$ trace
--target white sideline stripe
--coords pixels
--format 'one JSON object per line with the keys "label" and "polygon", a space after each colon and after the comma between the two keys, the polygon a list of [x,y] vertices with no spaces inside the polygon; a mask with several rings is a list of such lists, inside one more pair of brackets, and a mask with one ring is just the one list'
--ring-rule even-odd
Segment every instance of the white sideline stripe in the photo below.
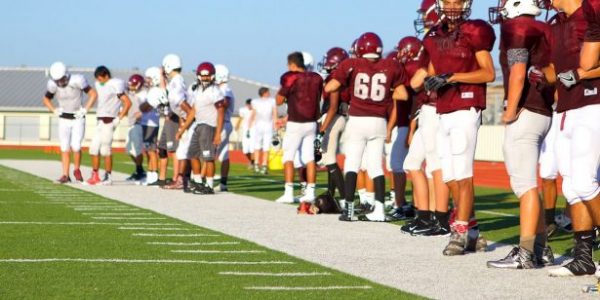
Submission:
{"label": "white sideline stripe", "polygon": [[68,207],[78,209],[97,208],[130,208],[129,206],[110,204],[96,204],[92,205],[85,203],[87,204],[78,204],[68,205]]}
{"label": "white sideline stripe", "polygon": [[34,221],[30,222],[12,221],[0,221],[0,226],[1,224],[12,225],[105,225],[128,226],[133,226],[137,225],[142,226],[177,226],[180,224],[164,223],[116,223],[94,222],[42,222]]}
{"label": "white sideline stripe", "polygon": [[163,220],[167,218],[162,217],[92,217],[92,219],[107,220]]}
{"label": "white sideline stripe", "polygon": [[99,212],[93,213],[93,212],[91,213],[81,213],[84,215],[92,215],[111,216],[126,216],[145,215],[150,215],[153,213],[143,212],[136,212],[126,213],[128,212],[122,213],[107,213]]}
{"label": "white sideline stripe", "polygon": [[280,264],[295,264],[294,262],[286,261],[212,261],[190,260],[155,260],[133,259],[121,259],[117,258],[107,259],[102,258],[96,259],[74,258],[56,258],[34,259],[27,259],[21,258],[19,259],[0,259],[0,263],[38,263],[61,262],[74,262],[97,263],[127,263],[138,264],[142,263],[157,264],[210,264],[233,265],[257,265]]}
{"label": "white sideline stripe", "polygon": [[278,291],[299,291],[320,290],[334,290],[357,289],[371,289],[371,286],[323,286],[305,287],[283,286],[250,286],[248,287],[244,287],[244,289],[249,290],[255,290]]}
{"label": "white sideline stripe", "polygon": [[298,277],[321,276],[329,276],[332,274],[328,272],[310,272],[302,273],[304,272],[290,273],[281,273],[259,272],[219,272],[218,275],[237,276],[262,276],[285,277]]}
{"label": "white sideline stripe", "polygon": [[475,210],[476,213],[482,213],[486,214],[502,216],[509,217],[517,217],[519,216],[511,214],[505,213],[492,211],[486,210]]}
{"label": "white sideline stripe", "polygon": [[147,244],[152,245],[160,245],[181,246],[194,246],[213,245],[237,245],[241,243],[239,242],[192,242],[188,243],[184,242],[147,242]]}
{"label": "white sideline stripe", "polygon": [[221,235],[215,234],[170,234],[150,233],[133,233],[132,236],[137,236],[158,237],[216,237]]}
{"label": "white sideline stripe", "polygon": [[141,209],[136,208],[107,208],[99,207],[97,208],[74,208],[75,211],[137,211]]}
{"label": "white sideline stripe", "polygon": [[245,254],[262,253],[266,253],[266,251],[262,250],[171,250],[171,252],[176,253],[190,253],[211,254],[218,254],[216,253],[223,254]]}
{"label": "white sideline stripe", "polygon": [[[181,228],[174,228],[156,227],[120,227],[117,229],[124,230],[148,230],[167,231],[190,231],[195,229]],[[153,224],[156,225],[164,225],[162,224]]]}

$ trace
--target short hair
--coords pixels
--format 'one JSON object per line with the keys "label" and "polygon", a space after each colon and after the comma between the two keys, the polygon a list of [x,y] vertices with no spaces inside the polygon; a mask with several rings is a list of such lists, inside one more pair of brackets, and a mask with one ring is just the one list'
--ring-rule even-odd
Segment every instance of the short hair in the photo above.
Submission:
{"label": "short hair", "polygon": [[270,91],[269,88],[265,87],[260,87],[258,93],[260,97],[261,97]]}
{"label": "short hair", "polygon": [[247,105],[251,104],[252,100],[253,99],[249,98],[248,99],[247,98],[245,102],[246,104]]}
{"label": "short hair", "polygon": [[111,78],[111,74],[109,69],[105,66],[102,65],[97,67],[94,72],[94,77],[96,78],[100,77],[104,77],[108,76],[108,78]]}
{"label": "short hair", "polygon": [[293,64],[301,68],[305,68],[304,59],[303,54],[300,52],[292,52],[294,53],[290,53],[287,58],[288,64]]}

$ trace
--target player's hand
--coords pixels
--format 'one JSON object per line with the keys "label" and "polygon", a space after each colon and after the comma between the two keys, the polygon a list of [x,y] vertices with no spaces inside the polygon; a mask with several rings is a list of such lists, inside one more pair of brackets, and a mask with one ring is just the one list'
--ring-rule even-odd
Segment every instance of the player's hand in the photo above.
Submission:
{"label": "player's hand", "polygon": [[385,143],[387,144],[391,143],[392,139],[392,132],[388,130],[386,133]]}
{"label": "player's hand", "polygon": [[178,140],[178,142],[181,138],[184,132],[181,128],[177,131],[177,132],[175,136],[176,140]]}
{"label": "player's hand", "polygon": [[112,122],[113,126],[113,128],[117,128],[119,125],[121,120],[120,117],[115,117],[117,118],[114,118]]}
{"label": "player's hand", "polygon": [[414,134],[415,133],[411,133],[407,134],[405,142],[405,147],[408,148],[409,148],[412,142],[412,141]]}
{"label": "player's hand", "polygon": [[213,145],[218,146],[221,144],[221,136],[220,134],[216,134],[213,140]]}
{"label": "player's hand", "polygon": [[448,79],[454,74],[448,73],[450,74],[444,74],[427,77],[425,79],[424,86],[426,91],[435,92],[446,85],[449,84]]}
{"label": "player's hand", "polygon": [[75,118],[77,119],[81,119],[85,117],[87,113],[87,110],[85,108],[81,108],[76,112],[75,113]]}
{"label": "player's hand", "polygon": [[539,89],[542,88],[548,84],[548,82],[542,70],[536,66],[532,66],[528,69],[527,76],[527,77],[531,85],[532,85]]}
{"label": "player's hand", "polygon": [[56,108],[53,110],[53,114],[57,117],[60,117],[62,114],[62,108],[58,107],[60,108]]}
{"label": "player's hand", "polygon": [[577,70],[568,70],[557,75],[557,78],[561,83],[564,86],[568,89],[570,89],[570,88],[578,83],[580,79]]}
{"label": "player's hand", "polygon": [[518,119],[518,116],[516,112],[513,112],[506,110],[503,114],[501,119],[503,124],[508,125],[514,122]]}

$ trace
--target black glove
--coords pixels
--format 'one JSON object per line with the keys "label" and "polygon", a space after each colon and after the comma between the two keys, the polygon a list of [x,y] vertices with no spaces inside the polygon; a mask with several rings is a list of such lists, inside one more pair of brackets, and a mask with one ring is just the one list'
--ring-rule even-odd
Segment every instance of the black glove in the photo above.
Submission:
{"label": "black glove", "polygon": [[425,79],[424,86],[426,91],[435,92],[439,90],[441,88],[448,84],[448,79],[454,74],[450,73],[447,73],[449,74],[444,74],[427,77]]}

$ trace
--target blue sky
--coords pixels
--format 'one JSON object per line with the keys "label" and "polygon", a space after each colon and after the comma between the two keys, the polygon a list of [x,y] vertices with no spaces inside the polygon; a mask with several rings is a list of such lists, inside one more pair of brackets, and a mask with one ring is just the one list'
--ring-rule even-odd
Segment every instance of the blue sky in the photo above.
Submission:
{"label": "blue sky", "polygon": [[[390,50],[401,37],[414,34],[413,23],[420,0],[373,0],[369,1],[313,0],[300,1],[276,0],[158,1],[152,0],[58,1],[14,0],[0,12],[0,66],[47,66],[60,59],[69,65],[91,67],[103,64],[111,68],[144,68],[159,64],[166,53],[177,53],[182,57],[185,71],[193,70],[197,64],[206,60],[227,65],[234,75],[268,83],[276,84],[281,73],[285,71],[287,53],[296,50],[307,50],[318,60],[330,47],[337,46],[348,48],[353,40],[363,32],[374,31],[383,38],[385,51]],[[487,19],[487,7],[497,4],[497,0],[475,0],[472,16]]]}

